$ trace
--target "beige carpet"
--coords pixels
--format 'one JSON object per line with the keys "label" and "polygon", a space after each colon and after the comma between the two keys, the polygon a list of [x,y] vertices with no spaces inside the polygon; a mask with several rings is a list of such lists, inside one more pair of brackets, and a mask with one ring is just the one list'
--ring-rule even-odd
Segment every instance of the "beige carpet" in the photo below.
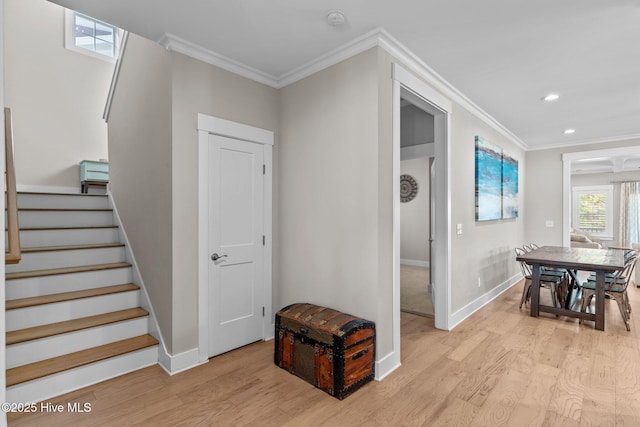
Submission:
{"label": "beige carpet", "polygon": [[401,299],[401,311],[426,316],[434,316],[434,311],[430,294],[427,289],[430,272],[428,268],[404,265],[401,265],[401,283],[400,287]]}

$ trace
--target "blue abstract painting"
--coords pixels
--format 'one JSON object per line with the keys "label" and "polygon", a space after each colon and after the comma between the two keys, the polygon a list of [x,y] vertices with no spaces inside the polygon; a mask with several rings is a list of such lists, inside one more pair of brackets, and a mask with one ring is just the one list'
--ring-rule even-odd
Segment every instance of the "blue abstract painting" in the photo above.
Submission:
{"label": "blue abstract painting", "polygon": [[495,220],[502,218],[502,148],[478,136],[475,136],[475,175],[476,217],[477,221]]}
{"label": "blue abstract painting", "polygon": [[476,135],[475,140],[475,169],[476,221],[483,221],[505,219],[518,218],[518,160],[509,154],[503,152],[502,148]]}
{"label": "blue abstract painting", "polygon": [[502,219],[512,219],[518,217],[518,161],[510,155],[503,152],[502,159]]}

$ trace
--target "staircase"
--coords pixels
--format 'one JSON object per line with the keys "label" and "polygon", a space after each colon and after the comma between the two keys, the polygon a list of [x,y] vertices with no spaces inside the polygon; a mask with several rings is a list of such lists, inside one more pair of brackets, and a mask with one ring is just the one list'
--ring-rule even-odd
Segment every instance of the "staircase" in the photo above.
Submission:
{"label": "staircase", "polygon": [[107,195],[78,195],[39,193],[18,193],[19,218],[22,259],[18,264],[6,265],[6,362],[7,402],[36,402],[157,363],[158,359],[158,341],[149,334],[149,313],[141,308],[141,290],[132,281],[132,267],[126,260],[125,246],[122,242]]}

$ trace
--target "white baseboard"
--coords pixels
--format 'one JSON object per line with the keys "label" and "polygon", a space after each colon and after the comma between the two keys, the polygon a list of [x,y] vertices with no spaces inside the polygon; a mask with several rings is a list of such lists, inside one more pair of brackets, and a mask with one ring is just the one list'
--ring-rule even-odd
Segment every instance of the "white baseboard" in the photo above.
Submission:
{"label": "white baseboard", "polygon": [[381,381],[387,376],[402,365],[397,352],[392,352],[387,355],[381,359],[375,362],[375,381]]}
{"label": "white baseboard", "polygon": [[400,262],[401,265],[406,265],[419,267],[430,268],[430,264],[429,261],[416,260],[406,259],[401,259]]}
{"label": "white baseboard", "polygon": [[175,355],[171,355],[165,352],[164,348],[160,347],[158,355],[160,365],[170,376],[190,369],[208,362],[208,360],[199,363],[198,356],[199,354],[198,347]]}
{"label": "white baseboard", "polygon": [[16,184],[16,191],[19,192],[53,193],[72,194],[82,194],[80,184],[79,182],[77,187],[55,186],[33,185]]}
{"label": "white baseboard", "polygon": [[268,333],[265,334],[264,341],[269,341],[275,338],[275,323],[272,323]]}
{"label": "white baseboard", "polygon": [[451,315],[449,319],[450,330],[451,330],[460,323],[504,292],[517,283],[523,278],[522,274],[518,273],[499,285],[489,291],[475,300],[471,302]]}

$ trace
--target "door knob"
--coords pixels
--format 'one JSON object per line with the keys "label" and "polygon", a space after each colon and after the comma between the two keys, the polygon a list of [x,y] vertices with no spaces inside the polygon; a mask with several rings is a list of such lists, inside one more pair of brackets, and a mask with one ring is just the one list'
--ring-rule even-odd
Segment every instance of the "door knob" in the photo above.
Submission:
{"label": "door knob", "polygon": [[211,260],[214,261],[216,261],[221,258],[229,256],[227,255],[218,255],[217,253],[213,253],[211,256]]}

